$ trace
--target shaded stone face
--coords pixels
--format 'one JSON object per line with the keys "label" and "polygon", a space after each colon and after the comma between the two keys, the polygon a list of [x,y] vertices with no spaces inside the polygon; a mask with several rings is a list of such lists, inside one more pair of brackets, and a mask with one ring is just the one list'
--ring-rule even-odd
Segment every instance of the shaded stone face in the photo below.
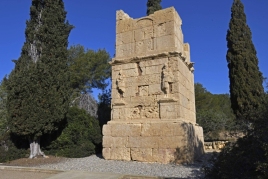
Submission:
{"label": "shaded stone face", "polygon": [[[149,16],[137,19],[133,19],[121,10],[117,11],[116,38],[116,57],[111,61],[112,69],[112,110],[111,121],[103,127],[103,154],[105,159],[128,160],[136,160],[141,161],[166,163],[176,159],[175,154],[178,148],[185,148],[188,152],[184,161],[191,159],[198,153],[203,153],[203,131],[196,124],[193,71],[193,64],[190,60],[190,49],[189,44],[183,42],[183,35],[181,29],[182,20],[173,7],[166,9],[157,11]],[[188,150],[190,146],[199,150]]]}

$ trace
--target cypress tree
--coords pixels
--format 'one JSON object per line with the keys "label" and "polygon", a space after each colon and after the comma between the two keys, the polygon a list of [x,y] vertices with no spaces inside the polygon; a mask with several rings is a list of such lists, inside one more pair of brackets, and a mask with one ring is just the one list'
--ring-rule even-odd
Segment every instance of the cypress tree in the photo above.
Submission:
{"label": "cypress tree", "polygon": [[161,4],[161,0],[148,0],[147,3],[147,16],[154,13],[154,12],[162,9],[160,2]]}
{"label": "cypress tree", "polygon": [[252,41],[252,35],[249,27],[246,22],[246,16],[244,12],[244,6],[240,0],[234,0],[231,10],[231,19],[229,25],[229,29],[227,33],[227,45],[228,49],[226,57],[228,62],[230,85],[230,92],[231,106],[237,119],[242,122],[242,120],[246,124],[251,123],[258,118],[258,114],[263,105],[263,98],[264,90],[262,84],[263,80],[262,73],[259,71],[257,54],[256,50]]}
{"label": "cypress tree", "polygon": [[15,67],[9,76],[7,84],[8,95],[7,100],[8,120],[11,132],[17,135],[28,139],[30,143],[30,147],[31,151],[30,158],[36,157],[38,155],[45,155],[40,149],[40,138],[45,134],[50,134],[57,130],[65,119],[69,103],[70,92],[69,75],[67,63],[67,55],[68,37],[72,27],[66,20],[66,12],[64,9],[64,4],[62,0],[32,0],[32,4],[30,8],[30,19],[26,23],[26,28],[25,32],[26,40],[22,48],[21,55],[15,63]]}

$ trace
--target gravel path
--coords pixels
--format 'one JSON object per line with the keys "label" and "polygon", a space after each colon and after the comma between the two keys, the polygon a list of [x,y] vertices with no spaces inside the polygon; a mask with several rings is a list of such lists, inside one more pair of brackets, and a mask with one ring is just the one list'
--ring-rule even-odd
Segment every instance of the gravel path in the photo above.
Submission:
{"label": "gravel path", "polygon": [[193,164],[189,165],[162,164],[154,163],[144,163],[133,161],[121,161],[105,160],[100,156],[93,155],[89,157],[81,158],[77,158],[67,159],[66,161],[55,164],[49,164],[38,166],[41,168],[49,169],[66,170],[78,170],[96,172],[115,173],[135,175],[154,176],[164,177],[169,179],[174,178],[178,179],[179,178],[185,178],[189,179],[194,178],[192,179],[202,178],[201,168],[208,160],[208,159],[212,154],[211,152],[210,154],[206,153],[203,158]]}

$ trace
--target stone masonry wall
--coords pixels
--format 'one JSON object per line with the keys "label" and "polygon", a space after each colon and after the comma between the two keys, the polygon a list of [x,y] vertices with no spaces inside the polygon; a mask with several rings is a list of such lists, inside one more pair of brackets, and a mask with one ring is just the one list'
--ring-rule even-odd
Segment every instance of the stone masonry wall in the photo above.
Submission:
{"label": "stone masonry wall", "polygon": [[190,161],[203,153],[203,131],[201,127],[196,124],[196,118],[195,109],[193,64],[190,60],[190,48],[189,44],[183,42],[183,35],[181,29],[182,20],[173,7],[158,11],[151,15],[137,19],[133,19],[121,10],[117,11],[116,38],[116,57],[111,61],[112,69],[112,114],[111,121],[103,127],[103,155],[105,159],[126,160],[134,160],[148,162],[154,162],[167,163],[175,160],[181,162]]}

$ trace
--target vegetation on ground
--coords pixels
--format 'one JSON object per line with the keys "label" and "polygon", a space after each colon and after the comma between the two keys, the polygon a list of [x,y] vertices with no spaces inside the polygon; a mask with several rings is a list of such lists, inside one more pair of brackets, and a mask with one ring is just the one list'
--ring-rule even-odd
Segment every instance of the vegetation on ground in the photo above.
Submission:
{"label": "vegetation on ground", "polygon": [[244,12],[244,6],[240,0],[234,0],[232,7],[232,13],[227,36],[228,47],[227,58],[229,70],[230,86],[231,100],[232,108],[236,117],[235,119],[241,123],[245,123],[244,128],[245,136],[237,141],[238,142],[231,143],[223,149],[218,158],[212,162],[212,166],[205,168],[206,178],[211,179],[225,179],[229,178],[236,179],[249,179],[254,178],[263,179],[268,178],[268,107],[267,92],[265,95],[262,83],[262,74],[259,70],[258,65],[258,60],[256,56],[256,51],[252,42],[250,30],[246,23],[246,16]]}
{"label": "vegetation on ground", "polygon": [[203,85],[199,83],[195,83],[195,95],[196,113],[197,123],[203,127],[205,141],[216,140],[227,140],[227,134],[233,133],[237,131],[238,127],[236,124],[234,119],[235,117],[232,112],[231,105],[229,97],[229,94],[213,94],[206,90],[206,89]]}
{"label": "vegetation on ground", "polygon": [[67,124],[57,139],[55,140],[48,146],[44,149],[48,152],[46,153],[52,154],[58,156],[71,157],[76,158],[89,156],[96,153],[96,151],[100,150],[99,145],[101,144],[102,140],[101,130],[97,119],[89,115],[85,110],[74,107],[70,107],[67,116]]}
{"label": "vegetation on ground", "polygon": [[257,52],[252,41],[252,35],[250,29],[247,24],[246,20],[246,16],[244,12],[244,6],[240,0],[234,0],[231,10],[231,17],[227,34],[227,38],[226,36],[228,50],[226,56],[228,64],[229,71],[230,87],[231,106],[233,110],[237,120],[241,123],[245,123],[246,126],[254,120],[258,119],[258,114],[263,106],[264,100],[264,90],[262,85],[263,83],[263,78],[262,74],[259,69],[258,64]]}

